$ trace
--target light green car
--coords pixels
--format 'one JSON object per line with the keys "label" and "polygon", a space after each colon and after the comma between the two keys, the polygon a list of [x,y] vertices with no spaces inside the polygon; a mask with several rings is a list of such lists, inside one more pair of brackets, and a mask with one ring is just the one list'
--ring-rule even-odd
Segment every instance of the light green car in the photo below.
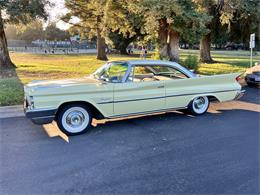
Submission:
{"label": "light green car", "polygon": [[197,76],[193,73],[180,65],[174,62],[154,60],[131,60],[127,61],[116,61],[108,62],[91,75],[83,78],[77,79],[58,80],[50,81],[38,81],[32,82],[24,87],[25,95],[25,115],[37,124],[42,124],[51,123],[54,119],[61,130],[68,135],[75,135],[83,133],[87,131],[91,125],[92,118],[100,119],[109,118],[107,119],[161,112],[165,112],[173,110],[186,109],[195,115],[200,115],[205,113],[209,106],[210,101],[228,101],[240,98],[244,92],[238,82],[239,73],[211,76]]}

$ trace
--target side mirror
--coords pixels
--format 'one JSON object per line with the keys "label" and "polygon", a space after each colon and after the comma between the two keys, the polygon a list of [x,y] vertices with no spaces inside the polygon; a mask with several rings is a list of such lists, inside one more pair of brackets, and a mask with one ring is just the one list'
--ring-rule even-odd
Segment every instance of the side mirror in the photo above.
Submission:
{"label": "side mirror", "polygon": [[99,78],[102,80],[108,82],[109,80],[109,78],[104,75],[103,75]]}

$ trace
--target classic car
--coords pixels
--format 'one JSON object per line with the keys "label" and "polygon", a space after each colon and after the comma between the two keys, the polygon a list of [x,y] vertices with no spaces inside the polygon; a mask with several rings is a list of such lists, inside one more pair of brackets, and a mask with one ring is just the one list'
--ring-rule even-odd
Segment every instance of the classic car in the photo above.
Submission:
{"label": "classic car", "polygon": [[137,115],[143,115],[150,113],[164,112],[182,109],[187,109],[193,115],[203,115],[207,110],[211,101],[228,101],[240,98],[244,92],[237,81],[240,74],[238,73],[210,76],[198,76],[189,70],[174,62],[155,60],[130,60],[128,61],[114,61],[108,62],[89,76],[78,79],[57,80],[49,81],[37,81],[29,83],[24,87],[25,95],[25,114],[29,118],[36,124],[44,124],[56,121],[61,131],[68,135],[76,135],[86,132],[90,126],[93,118],[100,119],[104,119],[118,118]]}

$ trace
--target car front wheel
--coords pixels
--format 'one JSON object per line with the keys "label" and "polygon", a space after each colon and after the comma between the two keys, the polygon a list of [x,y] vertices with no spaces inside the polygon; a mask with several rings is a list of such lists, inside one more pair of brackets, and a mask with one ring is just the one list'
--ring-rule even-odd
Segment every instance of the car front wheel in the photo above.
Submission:
{"label": "car front wheel", "polygon": [[209,101],[208,97],[204,96],[199,96],[201,97],[197,97],[192,100],[188,107],[188,109],[192,114],[197,115],[201,115],[205,113],[208,109],[209,105]]}
{"label": "car front wheel", "polygon": [[80,104],[71,104],[63,107],[58,114],[57,118],[57,122],[58,126],[62,132],[69,136],[74,135],[78,135],[84,133],[88,130],[91,125],[92,119],[92,115],[90,109],[85,106],[86,105]]}

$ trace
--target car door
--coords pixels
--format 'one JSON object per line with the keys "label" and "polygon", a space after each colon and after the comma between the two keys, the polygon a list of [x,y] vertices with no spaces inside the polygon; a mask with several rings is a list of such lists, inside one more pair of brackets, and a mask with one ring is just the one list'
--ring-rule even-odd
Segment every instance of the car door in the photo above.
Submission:
{"label": "car door", "polygon": [[193,92],[197,89],[195,87],[191,85],[191,81],[189,80],[188,76],[179,70],[175,69],[176,68],[171,68],[172,75],[170,80],[165,81],[166,97],[166,108],[168,109],[185,108],[188,104],[190,102],[190,98],[189,95],[193,90]]}
{"label": "car door", "polygon": [[120,116],[140,114],[144,114],[148,112],[160,111],[165,108],[165,82],[163,81],[148,79],[143,79],[137,82],[134,78],[127,81],[129,82],[122,83],[118,83],[114,85],[114,116]]}

